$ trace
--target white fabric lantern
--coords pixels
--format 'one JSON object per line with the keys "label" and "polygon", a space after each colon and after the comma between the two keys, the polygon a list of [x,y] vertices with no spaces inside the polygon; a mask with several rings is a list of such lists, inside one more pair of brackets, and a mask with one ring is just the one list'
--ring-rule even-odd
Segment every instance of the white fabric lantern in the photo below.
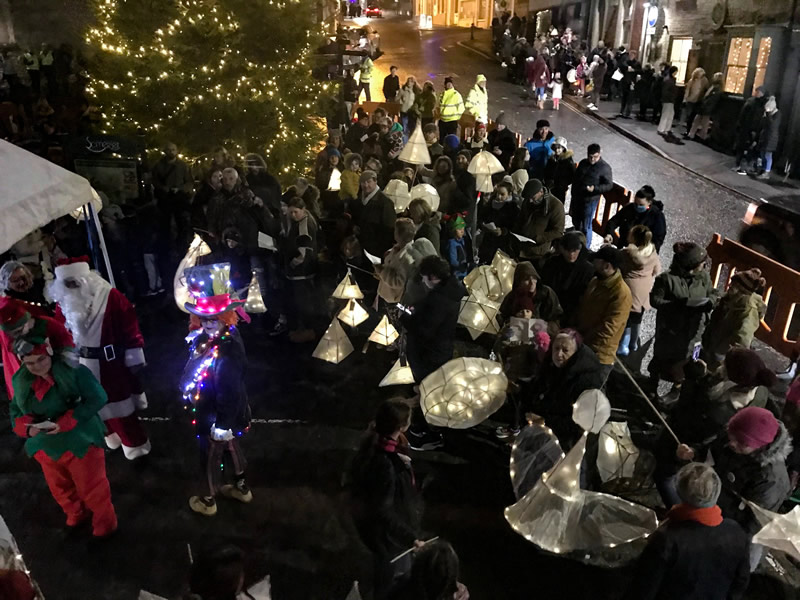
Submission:
{"label": "white fabric lantern", "polygon": [[496,317],[500,307],[500,303],[490,300],[481,292],[477,290],[461,301],[461,308],[458,318],[458,323],[467,327],[473,339],[475,339],[483,333],[487,333],[495,335],[500,332]]}
{"label": "white fabric lantern", "polygon": [[411,188],[410,195],[412,201],[418,198],[424,199],[432,211],[435,211],[439,208],[440,200],[437,190],[430,184],[421,183],[416,185]]}
{"label": "white fabric lantern", "polygon": [[414,384],[414,377],[409,364],[403,365],[400,359],[398,359],[384,377],[379,384],[379,387],[384,387],[393,385]]}
{"label": "white fabric lantern", "polygon": [[432,162],[428,148],[424,138],[422,123],[418,121],[417,125],[409,137],[408,142],[406,143],[398,157],[400,161],[410,164],[417,165],[426,165]]}
{"label": "white fabric lantern", "polygon": [[184,274],[185,269],[196,266],[199,257],[210,254],[211,250],[199,235],[195,234],[193,239],[186,254],[180,263],[173,279],[174,298],[177,305],[180,310],[188,314],[185,305],[193,300],[189,292]]}
{"label": "white fabric lantern", "polygon": [[491,265],[502,286],[503,294],[506,295],[512,291],[513,287],[514,275],[517,264],[513,259],[498,249],[493,258]]}
{"label": "white fabric lantern", "polygon": [[505,296],[503,284],[498,277],[495,269],[490,265],[482,265],[475,268],[464,278],[463,282],[468,292],[473,293],[479,292],[492,301],[501,302]]}
{"label": "white fabric lantern", "polygon": [[354,299],[351,299],[343,309],[338,313],[337,317],[344,323],[351,327],[355,327],[366,320],[369,316],[368,312]]}
{"label": "white fabric lantern", "polygon": [[399,336],[399,334],[393,325],[389,322],[388,318],[385,314],[379,323],[369,337],[369,341],[371,341],[381,345],[388,346],[392,344]]}
{"label": "white fabric lantern", "polygon": [[783,552],[800,562],[800,506],[795,506],[788,513],[782,514],[775,513],[762,508],[752,502],[746,501],[753,511],[758,522],[762,527],[753,537],[752,542],[759,544],[771,549]]}
{"label": "white fabric lantern", "polygon": [[254,272],[248,288],[248,292],[244,308],[247,313],[255,314],[268,312],[264,303],[260,286]]}
{"label": "white fabric lantern", "polygon": [[420,384],[420,403],[425,418],[431,425],[461,429],[469,428],[479,424],[501,407],[505,400],[508,381],[499,363],[485,359],[470,357],[453,359],[426,377]]}
{"label": "white fabric lantern", "polygon": [[355,282],[349,269],[347,273],[340,283],[336,287],[332,295],[333,298],[342,299],[362,299],[364,296],[359,286]]}
{"label": "white fabric lantern", "polygon": [[473,157],[467,169],[469,173],[473,174],[476,178],[476,190],[480,192],[487,193],[492,192],[494,188],[491,177],[493,174],[503,172],[505,169],[495,155],[489,152],[482,150]]}
{"label": "white fabric lantern", "polygon": [[383,191],[386,196],[391,199],[394,205],[396,213],[401,213],[406,210],[411,200],[410,191],[407,182],[397,179],[393,179],[388,182]]}
{"label": "white fabric lantern", "polygon": [[599,433],[610,417],[611,413],[611,408],[610,403],[604,393],[599,390],[594,389],[584,391],[579,397],[573,406],[573,411],[572,420],[585,431],[593,433]]}
{"label": "white fabric lantern", "polygon": [[350,354],[355,349],[336,318],[334,318],[311,356],[337,365],[340,362]]}
{"label": "white fabric lantern", "polygon": [[616,479],[630,479],[634,477],[636,464],[640,454],[639,450],[632,441],[628,423],[611,421],[605,424],[600,431],[597,464],[598,471],[603,482]]}
{"label": "white fabric lantern", "polygon": [[532,489],[539,481],[544,473],[551,470],[565,456],[555,434],[547,426],[536,424],[525,426],[516,438],[512,447],[510,461],[510,476],[516,499],[520,499]]}

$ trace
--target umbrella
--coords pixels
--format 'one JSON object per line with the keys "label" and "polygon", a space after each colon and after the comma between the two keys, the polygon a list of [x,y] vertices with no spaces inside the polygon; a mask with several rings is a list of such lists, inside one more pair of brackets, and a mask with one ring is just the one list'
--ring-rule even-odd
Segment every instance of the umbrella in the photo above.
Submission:
{"label": "umbrella", "polygon": [[470,357],[464,357],[451,360],[425,378],[420,385],[420,404],[425,418],[431,425],[462,429],[470,428],[481,423],[504,404],[508,381],[499,363],[486,359]]}
{"label": "umbrella", "polygon": [[412,201],[418,198],[420,198],[426,201],[432,211],[436,211],[439,207],[440,201],[439,195],[436,189],[431,184],[418,184],[411,188],[410,195]]}
{"label": "umbrella", "polygon": [[495,155],[486,151],[481,151],[472,158],[467,170],[476,177],[476,189],[480,192],[492,192],[494,188],[491,179],[492,174],[503,172],[505,169]]}
{"label": "umbrella", "polygon": [[340,283],[336,287],[332,295],[333,298],[342,299],[361,299],[364,297],[362,292],[357,284],[352,277],[351,271],[348,269],[347,273]]}
{"label": "umbrella", "polygon": [[399,160],[409,164],[420,165],[430,164],[432,161],[423,135],[421,122],[420,120],[411,134],[407,143],[406,143],[399,156]]}
{"label": "umbrella", "polygon": [[402,360],[398,359],[384,377],[379,384],[379,387],[383,387],[391,385],[414,384],[414,377],[410,367],[402,364]]}
{"label": "umbrella", "polygon": [[460,312],[458,318],[458,323],[467,327],[473,339],[475,339],[483,333],[495,334],[499,333],[499,327],[496,318],[501,303],[493,301],[488,298],[479,290],[474,290],[467,299],[462,299]]}
{"label": "umbrella", "polygon": [[368,313],[355,299],[351,299],[343,309],[337,315],[342,322],[352,327],[355,327],[364,321],[369,317]]}
{"label": "umbrella", "polygon": [[383,191],[385,195],[391,199],[394,204],[396,213],[402,213],[407,207],[411,200],[410,193],[407,182],[397,179],[393,179],[388,182]]}
{"label": "umbrella", "polygon": [[517,499],[521,498],[531,490],[545,472],[549,471],[565,456],[556,437],[550,429],[541,425],[535,424],[524,427],[517,437],[512,447],[510,462],[510,474],[513,488]]}
{"label": "umbrella", "polygon": [[355,349],[336,318],[334,318],[311,356],[337,365]]}

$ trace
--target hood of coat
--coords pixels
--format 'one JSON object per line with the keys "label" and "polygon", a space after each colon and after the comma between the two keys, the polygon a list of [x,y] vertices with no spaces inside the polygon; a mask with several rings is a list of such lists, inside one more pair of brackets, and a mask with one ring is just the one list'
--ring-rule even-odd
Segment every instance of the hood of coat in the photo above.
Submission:
{"label": "hood of coat", "polygon": [[527,261],[523,261],[518,263],[515,269],[513,279],[513,291],[517,289],[522,281],[528,277],[532,277],[538,281],[541,279],[539,274],[531,262]]}
{"label": "hood of coat", "polygon": [[553,154],[550,158],[558,162],[563,161],[574,161],[574,154],[572,150],[566,150],[559,155]]}
{"label": "hood of coat", "polygon": [[654,244],[650,243],[647,246],[640,248],[633,244],[628,245],[625,249],[625,251],[634,265],[640,267],[645,265],[655,253],[655,248]]}
{"label": "hood of coat", "polygon": [[791,452],[792,448],[792,440],[784,424],[779,421],[779,430],[773,442],[753,452],[750,456],[756,463],[763,467],[776,464],[784,463]]}
{"label": "hood of coat", "polygon": [[[434,173],[433,180],[442,183],[454,179],[453,174],[453,162],[448,156],[441,156],[436,159],[433,169]],[[442,163],[447,165],[447,170],[443,175],[439,171],[439,165]]]}
{"label": "hood of coat", "polygon": [[343,162],[345,169],[350,169],[353,161],[358,160],[359,164],[363,166],[363,160],[360,154],[356,153],[347,153],[344,157]]}

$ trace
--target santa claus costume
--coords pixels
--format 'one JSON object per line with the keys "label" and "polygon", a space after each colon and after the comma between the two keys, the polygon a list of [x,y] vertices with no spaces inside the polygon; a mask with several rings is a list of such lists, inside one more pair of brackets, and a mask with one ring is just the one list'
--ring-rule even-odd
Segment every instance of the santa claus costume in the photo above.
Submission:
{"label": "santa claus costume", "polygon": [[74,527],[91,518],[94,537],[105,537],[117,530],[117,518],[111,500],[110,486],[106,476],[103,442],[104,427],[98,415],[106,401],[106,394],[88,369],[80,365],[70,366],[59,356],[54,356],[48,340],[34,347],[24,343],[15,344],[25,365],[13,376],[14,396],[10,406],[10,414],[14,432],[25,440],[25,452],[40,464],[52,496],[65,512],[67,527]]}
{"label": "santa claus costume", "polygon": [[20,338],[24,338],[34,345],[43,343],[45,338],[49,339],[55,352],[65,354],[65,359],[69,362],[77,364],[77,356],[74,352],[74,344],[71,336],[64,326],[58,321],[45,315],[43,311],[37,309],[33,306],[11,297],[0,297],[0,344],[6,388],[9,401],[13,396],[12,379],[14,374],[20,369],[20,361],[14,350],[14,341]]}
{"label": "santa claus costume", "polygon": [[135,412],[147,408],[147,400],[136,372],[145,366],[144,343],[134,308],[121,292],[114,288],[97,273],[89,269],[88,263],[80,261],[57,266],[55,270],[56,279],[47,286],[48,297],[57,302],[79,350],[81,364],[87,367],[101,383],[108,396],[108,402],[99,413],[107,428],[105,440],[108,447],[112,450],[122,446],[126,458],[131,460],[148,454],[152,446]]}

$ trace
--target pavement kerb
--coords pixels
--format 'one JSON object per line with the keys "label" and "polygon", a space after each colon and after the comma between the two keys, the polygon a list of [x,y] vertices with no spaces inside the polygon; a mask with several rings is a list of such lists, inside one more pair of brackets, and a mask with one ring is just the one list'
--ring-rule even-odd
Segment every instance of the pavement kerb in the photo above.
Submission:
{"label": "pavement kerb", "polygon": [[[564,96],[564,101],[567,106],[575,110],[591,116],[600,122],[639,145],[681,168],[710,183],[723,188],[732,193],[737,195],[750,202],[761,200],[744,193],[737,189],[720,182],[699,172],[670,156],[653,144],[636,135],[599,114],[589,109],[582,103],[571,96]],[[492,61],[499,62],[498,58],[476,48],[464,41],[458,41],[457,45]]]}

